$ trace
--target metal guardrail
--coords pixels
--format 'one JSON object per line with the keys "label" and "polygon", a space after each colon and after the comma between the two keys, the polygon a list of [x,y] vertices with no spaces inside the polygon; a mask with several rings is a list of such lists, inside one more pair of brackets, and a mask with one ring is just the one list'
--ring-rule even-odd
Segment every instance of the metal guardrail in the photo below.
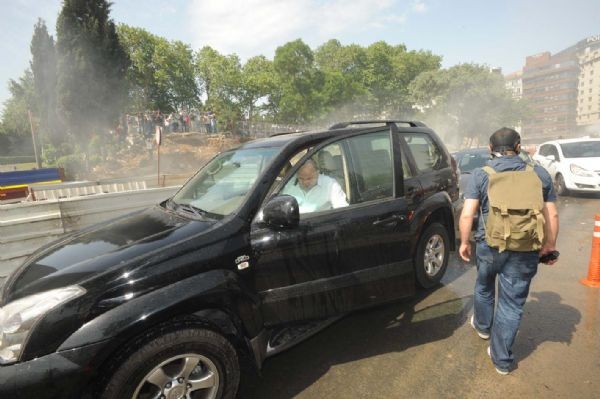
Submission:
{"label": "metal guardrail", "polygon": [[46,200],[52,200],[99,194],[103,194],[121,192],[142,190],[147,188],[146,181],[128,181],[120,183],[107,183],[103,184],[100,182],[71,182],[56,184],[34,185],[30,186],[31,199],[35,201]]}
{"label": "metal guardrail", "polygon": [[64,199],[35,202],[25,202],[14,204],[0,205],[0,277],[6,276],[22,263],[26,258],[38,248],[56,239],[62,235],[88,226],[106,220],[154,205],[171,196],[178,190],[179,186],[169,187],[77,197]]}

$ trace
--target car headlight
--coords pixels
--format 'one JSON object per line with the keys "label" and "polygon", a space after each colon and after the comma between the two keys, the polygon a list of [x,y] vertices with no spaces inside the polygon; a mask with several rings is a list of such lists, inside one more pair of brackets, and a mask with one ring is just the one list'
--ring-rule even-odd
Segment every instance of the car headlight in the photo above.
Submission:
{"label": "car headlight", "polygon": [[570,167],[570,171],[575,175],[585,177],[593,177],[595,176],[593,172],[587,170],[577,165],[571,163]]}
{"label": "car headlight", "polygon": [[0,364],[8,364],[18,361],[24,345],[36,322],[51,310],[64,303],[85,293],[85,289],[79,286],[73,285],[36,294],[10,302],[0,309]]}

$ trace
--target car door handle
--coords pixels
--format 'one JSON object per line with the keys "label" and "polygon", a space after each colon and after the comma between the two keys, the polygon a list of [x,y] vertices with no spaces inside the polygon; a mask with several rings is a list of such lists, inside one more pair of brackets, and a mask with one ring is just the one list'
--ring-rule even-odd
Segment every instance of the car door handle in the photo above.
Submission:
{"label": "car door handle", "polygon": [[392,215],[392,216],[374,221],[373,224],[375,226],[390,227],[394,226],[399,222],[407,220],[405,215]]}

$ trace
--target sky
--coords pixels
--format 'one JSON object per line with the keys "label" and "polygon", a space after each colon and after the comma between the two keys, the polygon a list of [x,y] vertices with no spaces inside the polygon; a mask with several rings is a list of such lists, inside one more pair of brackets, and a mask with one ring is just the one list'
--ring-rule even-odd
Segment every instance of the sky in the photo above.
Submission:
{"label": "sky", "polygon": [[[517,71],[524,65],[526,56],[546,51],[556,53],[590,36],[600,35],[600,0],[509,0],[499,1],[465,0],[141,0],[112,0],[111,17],[115,22],[141,28],[170,40],[180,40],[197,50],[208,44],[223,54],[237,53],[243,61],[250,57],[262,54],[272,59],[277,47],[299,38],[314,49],[330,39],[338,39],[343,45],[356,44],[364,46],[382,40],[392,45],[403,44],[410,50],[428,50],[443,57],[443,67],[447,68],[460,63],[471,62],[501,68],[505,74]],[[0,55],[0,105],[9,98],[8,79],[18,79],[29,65],[31,55],[29,47],[35,24],[39,17],[45,21],[51,35],[55,36],[56,20],[62,4],[62,0],[3,0],[4,4],[0,19]]]}

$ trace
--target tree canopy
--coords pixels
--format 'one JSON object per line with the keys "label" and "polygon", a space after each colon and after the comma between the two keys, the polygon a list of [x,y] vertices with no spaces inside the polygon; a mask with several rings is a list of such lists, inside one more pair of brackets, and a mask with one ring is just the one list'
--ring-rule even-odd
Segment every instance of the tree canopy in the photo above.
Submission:
{"label": "tree canopy", "polygon": [[32,58],[30,65],[33,73],[34,91],[34,104],[32,104],[32,110],[40,121],[39,125],[42,130],[40,133],[56,144],[60,143],[65,138],[63,134],[64,129],[59,120],[57,112],[57,58],[55,45],[53,37],[49,35],[45,22],[40,18],[34,27],[34,32],[30,47]]}
{"label": "tree canopy", "polygon": [[415,106],[419,109],[422,117],[428,121],[447,137],[454,137],[458,142],[464,137],[485,142],[490,133],[501,126],[515,126],[523,116],[524,108],[521,104],[513,99],[509,91],[505,88],[504,79],[499,73],[491,71],[489,67],[473,64],[460,64],[448,69],[436,70],[421,73],[409,86],[409,90],[413,98]]}
{"label": "tree canopy", "polygon": [[129,63],[129,59],[118,38],[114,22],[109,18],[110,4],[107,0],[65,0],[57,21],[58,85],[57,89],[59,110],[67,123],[69,133],[83,142],[90,138],[97,131],[114,127],[126,104],[127,94],[127,86],[125,76]]}
{"label": "tree canopy", "polygon": [[95,134],[113,129],[124,114],[158,110],[164,113],[195,108],[214,111],[222,128],[229,130],[241,119],[261,119],[290,124],[328,124],[332,121],[371,118],[416,118],[425,120],[444,135],[475,138],[487,135],[491,129],[501,125],[515,125],[522,115],[524,106],[510,97],[502,77],[483,65],[465,64],[441,70],[441,57],[425,50],[408,50],[404,44],[391,45],[381,40],[365,47],[355,44],[344,45],[334,38],[313,50],[299,38],[278,47],[272,60],[262,55],[252,57],[243,62],[237,54],[223,54],[208,45],[196,50],[181,41],[171,41],[142,29],[122,24],[117,27],[110,18],[110,3],[106,0],[65,0],[57,21],[56,45],[42,19],[35,25],[31,45],[31,67],[19,81],[10,80],[11,98],[4,104],[0,133],[18,136],[29,132],[28,110],[33,110],[42,133],[51,141],[66,140],[61,134],[66,130],[82,144]]}

